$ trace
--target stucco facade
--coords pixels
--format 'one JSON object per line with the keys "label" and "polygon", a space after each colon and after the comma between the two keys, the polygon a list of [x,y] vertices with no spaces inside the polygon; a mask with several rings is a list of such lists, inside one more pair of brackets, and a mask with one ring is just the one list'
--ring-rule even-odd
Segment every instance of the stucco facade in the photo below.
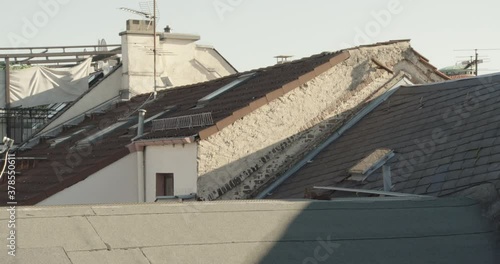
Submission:
{"label": "stucco facade", "polygon": [[156,173],[172,173],[174,178],[174,195],[187,195],[198,192],[196,183],[197,179],[197,163],[196,159],[197,147],[197,143],[185,144],[157,146],[147,146],[144,151],[145,159],[145,182],[146,202],[154,202],[156,199]]}
{"label": "stucco facade", "polygon": [[[171,173],[174,177],[174,195],[189,195],[197,192],[197,162],[196,158],[197,148],[197,143],[180,145],[146,146],[142,151],[134,152],[105,168],[92,175],[85,180],[70,187],[54,195],[39,203],[38,205],[68,205],[72,204],[137,203],[138,201],[153,202],[156,200],[156,173]],[[144,184],[140,184],[141,179],[138,172],[139,167],[144,170]],[[138,186],[143,186],[145,198],[144,200],[139,197]],[[138,155],[144,155],[143,162],[144,166],[140,166],[137,159]]]}
{"label": "stucco facade", "polygon": [[[418,83],[425,83],[431,81],[443,81],[442,77],[434,73],[423,74],[421,68],[406,61],[418,63],[418,56],[412,52],[409,43],[403,42],[390,45],[353,49],[349,50],[350,58],[296,89],[251,113],[218,133],[199,143],[198,160],[198,195],[204,199],[240,199],[249,198],[252,193],[273,178],[302,152],[330,133],[362,103],[379,90],[397,74],[403,72],[407,74],[409,78]],[[381,62],[386,69],[380,67]],[[376,59],[378,64],[371,60]]]}
{"label": "stucco facade", "polygon": [[137,153],[133,153],[103,169],[89,177],[85,180],[66,189],[42,201],[37,205],[60,205],[83,204],[123,203],[134,203],[138,201],[137,182],[137,168],[136,157]]}
{"label": "stucco facade", "polygon": [[[157,34],[156,41],[157,60],[156,64],[157,78],[157,89],[163,89],[176,86],[181,86],[211,80],[233,74],[237,72],[214,48],[207,46],[199,46],[196,42],[200,40],[200,36],[188,34],[170,33],[165,32]],[[154,76],[154,55],[153,51],[154,47],[153,35],[151,31],[139,30],[129,30],[119,34],[122,38],[123,62],[124,67],[123,76],[122,89],[130,91],[131,95],[136,95],[153,91]]]}

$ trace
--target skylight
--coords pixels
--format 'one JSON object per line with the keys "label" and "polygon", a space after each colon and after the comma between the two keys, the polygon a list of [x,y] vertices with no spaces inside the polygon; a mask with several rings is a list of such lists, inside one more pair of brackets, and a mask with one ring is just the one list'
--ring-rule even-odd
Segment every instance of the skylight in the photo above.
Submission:
{"label": "skylight", "polygon": [[49,105],[48,109],[50,110],[48,117],[49,119],[53,117],[67,106],[70,103],[55,103],[50,105]]}
{"label": "skylight", "polygon": [[126,120],[124,121],[120,121],[92,135],[78,142],[77,145],[85,145],[89,144],[97,139],[98,139],[104,136],[109,133],[113,132],[114,130],[119,128],[125,125],[130,122],[130,120]]}
{"label": "skylight", "polygon": [[374,172],[385,164],[389,160],[394,156],[393,150],[387,149],[377,149],[354,166],[348,171],[351,175],[350,180],[358,181],[362,182]]}
{"label": "skylight", "polygon": [[75,136],[80,134],[86,131],[87,129],[88,128],[84,128],[82,129],[77,131],[67,136],[62,137],[57,139],[54,139],[51,143],[50,147],[54,147],[70,139]]}
{"label": "skylight", "polygon": [[257,73],[248,73],[250,74],[246,74],[242,75],[235,80],[228,84],[222,87],[208,95],[204,97],[199,100],[196,108],[198,108],[202,107],[208,103],[209,101],[222,94],[235,87],[254,76]]}

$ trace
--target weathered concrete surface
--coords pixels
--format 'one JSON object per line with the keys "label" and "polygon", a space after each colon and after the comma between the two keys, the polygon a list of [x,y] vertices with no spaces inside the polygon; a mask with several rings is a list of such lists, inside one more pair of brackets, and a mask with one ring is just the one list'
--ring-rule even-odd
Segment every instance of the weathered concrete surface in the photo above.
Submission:
{"label": "weathered concrete surface", "polygon": [[[90,223],[83,215],[76,217],[29,218],[17,218],[16,222],[17,238],[17,244],[18,248],[38,248],[42,246],[48,248],[63,247],[67,250],[91,250],[106,249],[106,246],[99,237]],[[0,221],[1,231],[1,237],[7,237],[6,233],[7,229],[7,220]]]}
{"label": "weathered concrete surface", "polygon": [[467,189],[459,193],[452,195],[455,197],[466,197],[478,201],[482,204],[483,208],[484,215],[492,221],[495,225],[497,230],[500,235],[500,195],[494,184],[490,183],[486,183],[473,187]]}
{"label": "weathered concrete surface", "polygon": [[[369,198],[365,199],[345,199],[337,201],[297,201],[293,202],[265,200],[257,201],[230,201],[151,204],[47,207],[18,207],[19,215],[26,215],[26,211],[39,210],[38,216],[20,220],[18,243],[25,245],[19,248],[15,257],[2,256],[0,263],[17,264],[33,263],[50,264],[120,264],[127,263],[148,264],[171,263],[221,263],[225,264],[282,263],[313,263],[317,256],[326,257],[325,263],[386,263],[390,264],[411,263],[473,263],[496,264],[495,253],[497,249],[489,222],[480,213],[479,203],[469,199],[433,199]],[[88,247],[97,239],[103,248]],[[92,232],[81,232],[88,229],[92,222]],[[95,212],[90,217],[87,212]],[[366,219],[372,219],[368,225]]]}
{"label": "weathered concrete surface", "polygon": [[420,58],[412,52],[408,42],[404,42],[385,46],[371,47],[350,50],[351,57],[342,63],[333,67],[314,79],[274,101],[262,107],[209,138],[200,142],[198,157],[198,195],[203,199],[210,200],[219,198],[228,199],[244,199],[278,174],[294,158],[302,151],[309,149],[334,130],[364,102],[380,90],[394,75],[379,66],[371,60],[374,58],[390,69],[397,69],[396,74],[404,71],[413,80],[420,83],[444,80],[433,72],[422,73],[423,65],[415,66]]}
{"label": "weathered concrete surface", "polygon": [[[12,257],[13,256],[1,255],[2,263],[11,264],[48,264],[73,264],[68,257],[66,253],[62,247],[50,248],[44,247],[44,245],[40,245],[41,248],[20,249],[16,250],[16,256]],[[7,262],[2,262],[5,260]]]}
{"label": "weathered concrete surface", "polygon": [[[145,256],[140,249],[120,249],[118,250],[111,250],[91,251],[87,251],[69,252],[68,255],[71,260],[72,264],[85,264],[89,263],[110,264],[132,263],[137,264],[150,264],[149,260]],[[161,263],[165,261],[161,261],[157,263]]]}

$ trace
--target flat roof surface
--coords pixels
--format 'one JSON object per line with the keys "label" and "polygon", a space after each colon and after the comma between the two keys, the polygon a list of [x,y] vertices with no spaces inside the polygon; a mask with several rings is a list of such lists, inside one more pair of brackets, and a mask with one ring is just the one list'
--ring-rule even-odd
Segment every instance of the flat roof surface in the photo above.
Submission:
{"label": "flat roof surface", "polygon": [[[495,235],[488,221],[482,217],[479,203],[468,199],[439,199],[364,198],[333,201],[277,201],[273,200],[187,203],[166,203],[135,205],[111,205],[44,207],[23,207],[17,209],[17,257],[2,256],[2,263],[79,264],[88,263],[254,263],[466,263],[499,263],[496,255]],[[2,210],[0,216],[1,237],[6,237],[8,211]]]}

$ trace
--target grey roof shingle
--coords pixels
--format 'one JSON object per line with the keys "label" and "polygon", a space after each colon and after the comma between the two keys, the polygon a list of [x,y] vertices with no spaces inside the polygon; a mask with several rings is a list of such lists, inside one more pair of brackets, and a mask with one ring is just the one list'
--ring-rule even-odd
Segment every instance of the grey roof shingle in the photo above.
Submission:
{"label": "grey roof shingle", "polygon": [[500,122],[500,74],[485,77],[454,81],[422,86],[402,87],[383,103],[366,116],[337,140],[318,154],[312,162],[304,166],[276,189],[270,197],[275,198],[295,198],[302,197],[305,189],[316,185],[349,187],[367,189],[379,189],[383,187],[381,169],[372,174],[370,179],[363,183],[357,183],[346,180],[349,175],[348,170],[354,165],[376,149],[381,148],[389,148],[395,150],[396,156],[387,163],[392,169],[394,191],[438,195],[448,194],[489,181],[497,186],[500,181]]}

